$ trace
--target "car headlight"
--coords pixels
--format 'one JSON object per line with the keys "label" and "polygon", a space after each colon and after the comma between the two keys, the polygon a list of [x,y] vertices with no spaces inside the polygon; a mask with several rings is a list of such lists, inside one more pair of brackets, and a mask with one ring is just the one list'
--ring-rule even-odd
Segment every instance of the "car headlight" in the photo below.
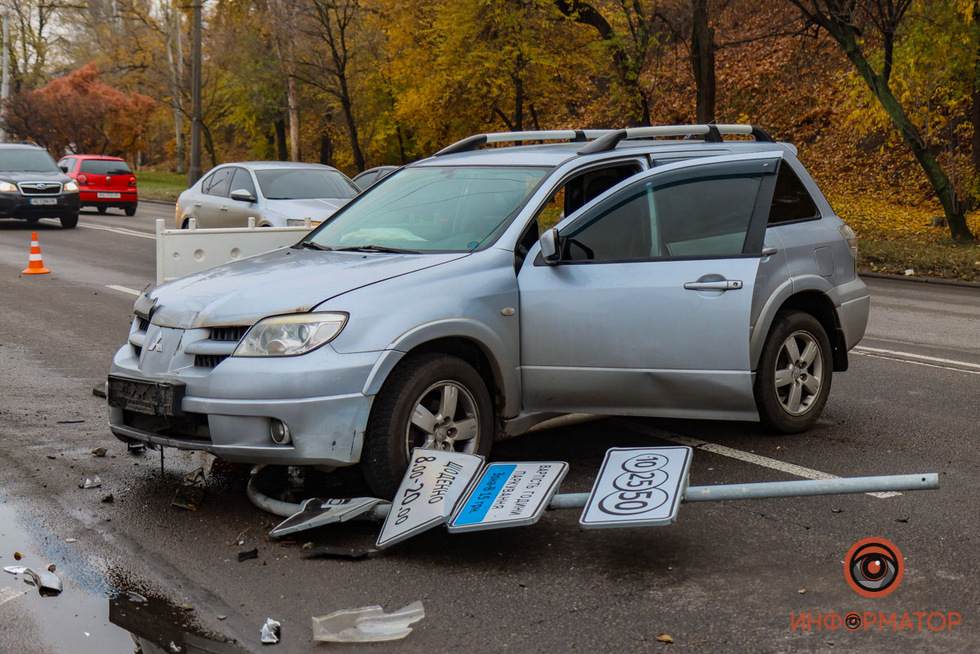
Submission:
{"label": "car headlight", "polygon": [[0,192],[15,192],[18,190],[16,185],[9,182],[0,182]]}
{"label": "car headlight", "polygon": [[64,190],[68,192],[76,192],[79,190],[76,181],[71,181],[64,184]]}
{"label": "car headlight", "polygon": [[234,351],[233,356],[240,357],[281,357],[305,354],[329,342],[339,334],[347,322],[348,315],[344,313],[314,313],[310,314],[296,314],[266,318],[252,326]]}

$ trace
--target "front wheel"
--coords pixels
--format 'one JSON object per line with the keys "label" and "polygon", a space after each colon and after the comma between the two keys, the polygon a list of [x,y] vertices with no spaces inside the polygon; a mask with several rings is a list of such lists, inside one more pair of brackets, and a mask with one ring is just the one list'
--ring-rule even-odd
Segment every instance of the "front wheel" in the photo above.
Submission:
{"label": "front wheel", "polygon": [[829,340],[821,323],[811,315],[800,311],[788,311],[777,315],[764,347],[756,377],[754,392],[757,407],[763,424],[774,431],[782,433],[798,433],[809,429],[819,417],[828,399],[832,380],[832,356]]}
{"label": "front wheel", "polygon": [[473,367],[457,357],[441,354],[424,354],[406,359],[391,374],[374,401],[366,432],[361,464],[366,481],[378,497],[389,499],[394,496],[407,469],[412,449],[417,448],[448,450],[487,456],[492,443],[494,419],[492,402],[485,383]]}
{"label": "front wheel", "polygon": [[75,228],[78,222],[78,213],[73,213],[71,214],[65,214],[60,217],[60,220],[62,228],[67,229]]}

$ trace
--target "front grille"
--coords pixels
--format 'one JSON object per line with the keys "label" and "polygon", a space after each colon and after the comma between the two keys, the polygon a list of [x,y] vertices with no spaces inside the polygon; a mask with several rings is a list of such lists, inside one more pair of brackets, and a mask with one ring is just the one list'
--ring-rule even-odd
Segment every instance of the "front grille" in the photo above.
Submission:
{"label": "front grille", "polygon": [[[225,326],[223,327],[212,327],[209,340],[220,342],[232,342],[236,343],[240,341],[249,328],[248,326]],[[195,354],[194,364],[196,367],[209,368],[214,368],[227,358],[227,355]]]}
{"label": "front grille", "polygon": [[23,182],[18,184],[21,193],[28,195],[56,195],[61,193],[63,185],[59,182]]}

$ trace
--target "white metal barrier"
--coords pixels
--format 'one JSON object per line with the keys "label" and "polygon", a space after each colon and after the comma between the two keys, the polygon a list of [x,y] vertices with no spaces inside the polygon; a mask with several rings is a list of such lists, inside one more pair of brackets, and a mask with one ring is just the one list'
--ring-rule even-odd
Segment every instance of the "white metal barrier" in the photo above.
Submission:
{"label": "white metal barrier", "polygon": [[190,220],[188,229],[165,229],[165,219],[156,219],[156,285],[245,257],[292,245],[312,229],[311,219],[307,217],[305,226],[295,227],[255,227],[255,217],[249,217],[247,228],[197,229],[195,218]]}

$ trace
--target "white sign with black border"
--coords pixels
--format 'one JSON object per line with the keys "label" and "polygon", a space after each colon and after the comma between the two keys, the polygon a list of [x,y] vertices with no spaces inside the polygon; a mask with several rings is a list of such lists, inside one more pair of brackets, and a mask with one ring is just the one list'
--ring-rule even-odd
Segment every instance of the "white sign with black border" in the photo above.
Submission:
{"label": "white sign with black border", "polygon": [[536,523],[549,504],[568,470],[568,464],[564,462],[524,462],[520,463],[496,463],[487,466],[449,522],[448,530],[453,533],[528,525]]}
{"label": "white sign with black border", "polygon": [[674,522],[685,490],[692,456],[692,448],[683,446],[653,448],[613,448],[608,450],[580,520],[580,524],[586,528],[665,526]]}
{"label": "white sign with black border", "polygon": [[416,448],[412,452],[408,469],[400,485],[377,542],[377,547],[384,548],[446,522],[452,514],[458,502],[483,466],[484,457],[457,452]]}

